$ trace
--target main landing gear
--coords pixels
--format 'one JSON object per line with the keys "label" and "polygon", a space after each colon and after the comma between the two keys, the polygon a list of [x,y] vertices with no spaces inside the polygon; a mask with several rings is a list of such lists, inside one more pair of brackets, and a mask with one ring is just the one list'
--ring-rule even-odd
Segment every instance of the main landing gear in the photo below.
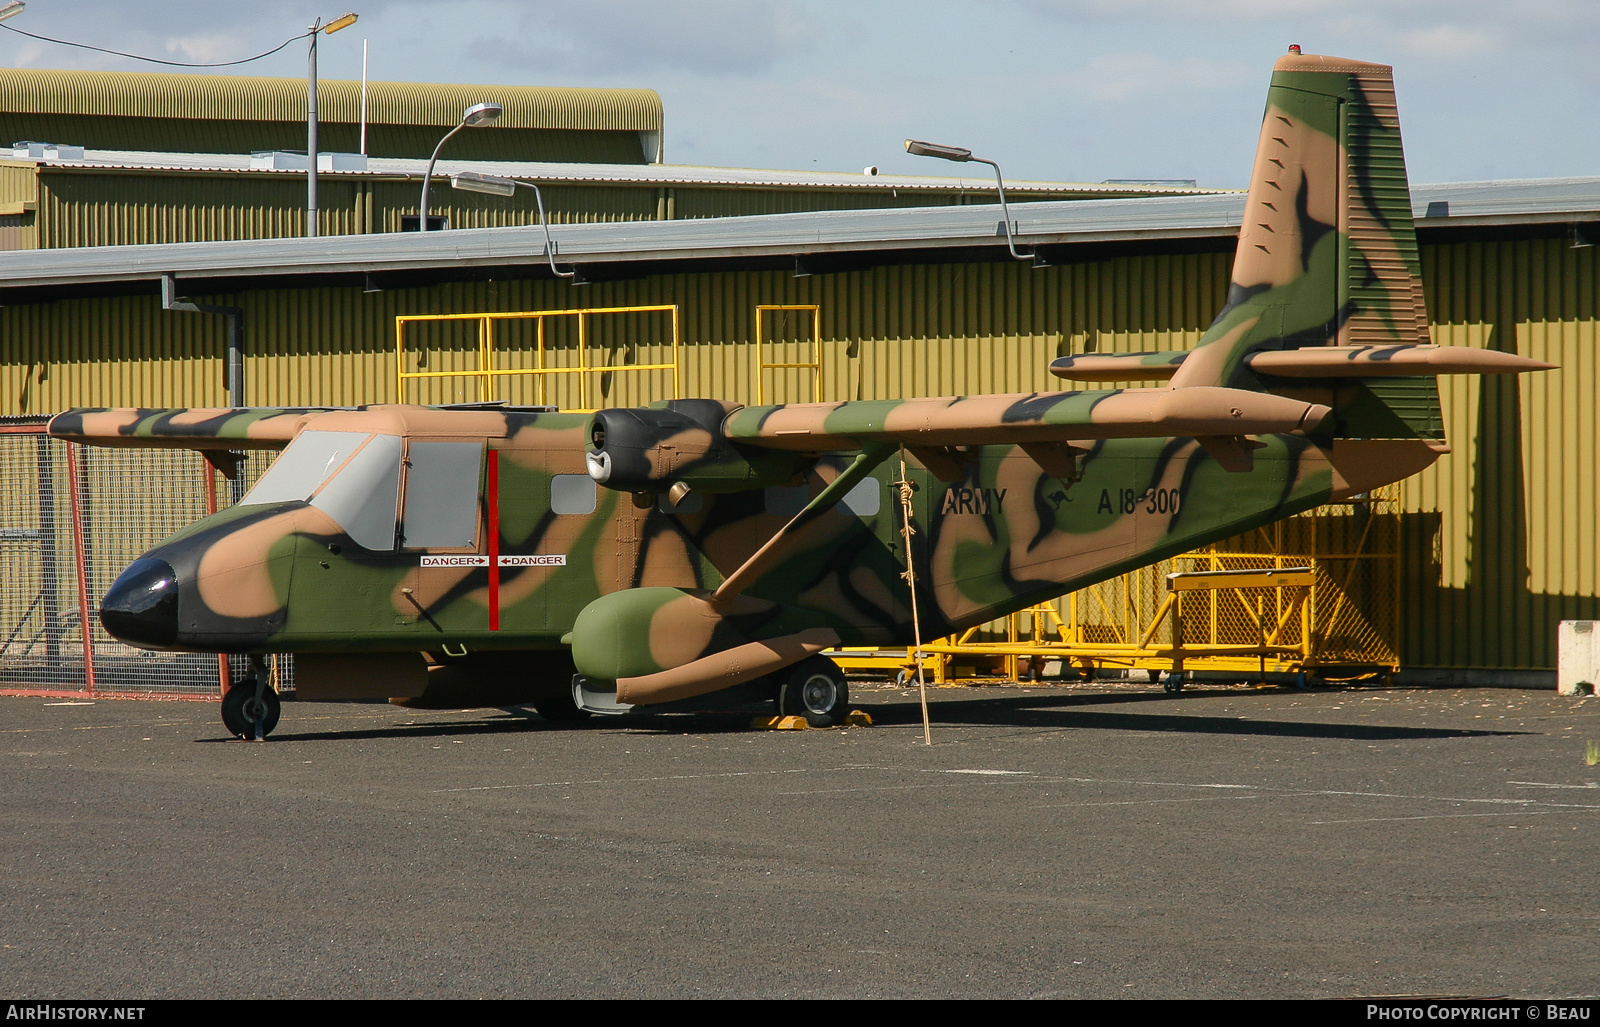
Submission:
{"label": "main landing gear", "polygon": [[253,654],[249,657],[250,669],[246,675],[233,682],[222,701],[222,720],[230,734],[244,739],[263,740],[277,725],[281,711],[281,701],[270,680],[270,672],[265,659]]}
{"label": "main landing gear", "polygon": [[820,655],[813,655],[790,668],[781,679],[776,704],[780,716],[801,716],[812,727],[830,727],[842,723],[848,713],[848,690],[846,678],[833,660]]}

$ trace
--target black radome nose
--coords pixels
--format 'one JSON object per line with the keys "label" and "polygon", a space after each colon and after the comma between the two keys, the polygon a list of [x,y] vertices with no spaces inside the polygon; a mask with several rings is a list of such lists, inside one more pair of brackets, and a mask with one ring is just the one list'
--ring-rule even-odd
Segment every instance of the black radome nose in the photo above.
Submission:
{"label": "black radome nose", "polygon": [[174,644],[178,629],[178,584],[174,570],[165,560],[145,556],[131,564],[116,580],[106,594],[101,604],[101,622],[111,635],[131,645],[147,648],[165,648]]}

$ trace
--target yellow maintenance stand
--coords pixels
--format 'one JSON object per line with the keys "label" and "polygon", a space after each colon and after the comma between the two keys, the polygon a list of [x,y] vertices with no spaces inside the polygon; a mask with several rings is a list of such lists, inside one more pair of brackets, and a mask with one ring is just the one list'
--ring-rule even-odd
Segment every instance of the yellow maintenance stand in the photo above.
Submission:
{"label": "yellow maintenance stand", "polygon": [[[1125,574],[1057,600],[922,646],[926,671],[940,685],[978,677],[1026,680],[1039,677],[1045,661],[1060,660],[1062,672],[1096,673],[1143,670],[1175,690],[1193,673],[1226,674],[1247,681],[1288,674],[1302,684],[1309,675],[1340,679],[1390,675],[1398,668],[1398,493],[1393,486],[1351,502],[1326,506],[1203,549]],[[915,666],[914,651],[840,650],[832,654],[847,671],[878,670],[909,677]]]}

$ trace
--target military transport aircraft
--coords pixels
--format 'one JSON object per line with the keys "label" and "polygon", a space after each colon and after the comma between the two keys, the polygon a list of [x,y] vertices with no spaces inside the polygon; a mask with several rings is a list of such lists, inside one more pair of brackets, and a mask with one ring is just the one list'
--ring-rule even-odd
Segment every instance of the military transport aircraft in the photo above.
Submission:
{"label": "military transport aircraft", "polygon": [[[380,697],[427,707],[528,704],[551,717],[624,710],[738,690],[771,696],[782,711],[827,725],[846,713],[846,682],[825,649],[913,644],[912,588],[925,637],[949,634],[1138,567],[1418,472],[1446,451],[1435,374],[1522,372],[1551,366],[1502,352],[1430,346],[1390,68],[1294,51],[1275,65],[1226,306],[1192,352],[1062,356],[1050,368],[1061,378],[1092,381],[1167,380],[1166,387],[747,407],[708,398],[586,413],[507,408],[74,410],[56,416],[50,433],[78,443],[227,450],[288,447],[239,503],[183,529],[129,566],[104,597],[100,616],[111,634],[140,648],[253,654],[254,678],[228,690],[222,717],[230,732],[264,737],[280,713],[260,654],[295,653],[297,695],[309,699]],[[908,582],[896,480],[904,458],[912,484],[913,572]]]}

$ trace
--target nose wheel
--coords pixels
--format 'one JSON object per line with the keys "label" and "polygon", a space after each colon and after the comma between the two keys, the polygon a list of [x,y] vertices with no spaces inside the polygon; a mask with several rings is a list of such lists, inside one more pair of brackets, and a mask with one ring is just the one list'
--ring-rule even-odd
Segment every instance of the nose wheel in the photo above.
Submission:
{"label": "nose wheel", "polygon": [[222,701],[222,720],[230,734],[244,739],[263,740],[277,725],[281,711],[281,700],[270,681],[270,673],[264,658],[252,655],[250,659],[250,672],[232,684]]}

